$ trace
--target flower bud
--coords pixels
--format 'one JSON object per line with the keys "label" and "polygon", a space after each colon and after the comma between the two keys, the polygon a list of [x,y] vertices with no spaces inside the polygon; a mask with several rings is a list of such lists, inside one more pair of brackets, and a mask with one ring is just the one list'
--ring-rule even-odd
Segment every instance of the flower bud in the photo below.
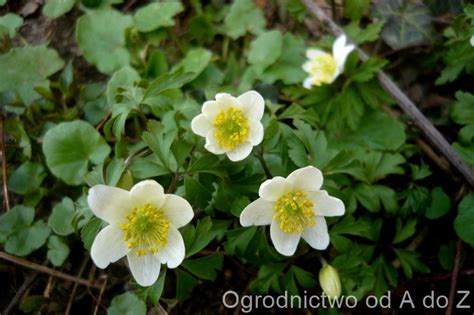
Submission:
{"label": "flower bud", "polygon": [[319,275],[319,282],[322,289],[327,296],[332,299],[338,298],[341,294],[341,283],[340,278],[338,272],[335,268],[328,264],[320,270]]}
{"label": "flower bud", "polygon": [[125,170],[122,175],[118,183],[117,182],[117,187],[127,190],[130,190],[134,183],[133,177],[132,173],[129,170]]}

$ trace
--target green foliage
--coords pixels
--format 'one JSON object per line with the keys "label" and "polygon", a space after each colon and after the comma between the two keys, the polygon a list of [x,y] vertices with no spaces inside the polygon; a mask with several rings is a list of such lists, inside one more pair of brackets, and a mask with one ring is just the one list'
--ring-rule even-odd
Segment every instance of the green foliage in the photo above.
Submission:
{"label": "green foliage", "polygon": [[0,92],[13,91],[18,94],[25,105],[29,105],[40,96],[35,90],[36,87],[48,87],[49,82],[47,78],[61,69],[65,65],[55,50],[47,48],[45,44],[38,46],[27,46],[19,48],[13,48],[8,53],[0,55],[0,68],[6,70],[0,72]]}
{"label": "green foliage", "polygon": [[145,6],[141,8],[135,13],[134,18],[134,22],[137,29],[142,32],[149,32],[157,29],[161,27],[166,27],[173,26],[174,24],[173,16],[177,14],[183,10],[183,5],[179,2],[166,2],[162,3],[152,3]]}
{"label": "green foliage", "polygon": [[46,4],[43,6],[42,13],[46,16],[50,17],[51,18],[57,18],[63,15],[71,10],[74,6],[76,2],[76,0],[47,0]]}
{"label": "green foliage", "polygon": [[61,266],[64,262],[68,256],[70,252],[70,250],[68,246],[64,240],[60,237],[55,235],[51,235],[48,240],[47,246],[48,246],[47,258],[49,259],[54,266]]}
{"label": "green foliage", "polygon": [[454,222],[454,227],[457,234],[461,239],[472,246],[474,246],[474,231],[473,227],[474,223],[474,195],[472,192],[464,198],[458,207],[458,213],[456,218]]}
{"label": "green foliage", "polygon": [[107,310],[107,315],[142,315],[146,314],[146,304],[134,294],[130,292],[123,293],[125,294],[118,295],[113,298],[110,306]]}
{"label": "green foliage", "polygon": [[110,148],[105,142],[98,132],[89,124],[82,121],[76,121],[62,123],[54,127],[47,132],[44,138],[43,147],[43,152],[46,158],[46,163],[53,174],[67,183],[71,185],[78,185],[84,182],[84,177],[87,173],[89,160],[96,165],[100,163],[110,154]]}
{"label": "green foliage", "polygon": [[9,13],[2,16],[0,16],[0,37],[4,36],[8,36],[11,38],[15,37],[17,29],[23,24],[23,18],[17,15],[12,13]]}
{"label": "green foliage", "polygon": [[129,64],[130,60],[130,55],[128,51],[125,47],[125,30],[133,25],[133,20],[130,16],[121,14],[120,12],[110,9],[104,9],[102,10],[91,11],[77,20],[76,31],[76,39],[80,49],[83,54],[85,59],[96,66],[102,72],[106,74],[111,74],[115,71]]}
{"label": "green foliage", "polygon": [[234,1],[224,22],[225,30],[226,34],[232,38],[235,39],[244,35],[248,32],[250,32],[254,34],[258,34],[262,32],[265,26],[265,19],[261,10],[257,8],[254,2],[250,0],[238,0]]}

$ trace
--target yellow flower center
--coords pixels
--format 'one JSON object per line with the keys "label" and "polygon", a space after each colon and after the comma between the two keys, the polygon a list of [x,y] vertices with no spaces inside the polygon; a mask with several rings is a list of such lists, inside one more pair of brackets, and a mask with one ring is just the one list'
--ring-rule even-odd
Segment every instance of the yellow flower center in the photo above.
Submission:
{"label": "yellow flower center", "polygon": [[127,243],[128,248],[136,250],[138,256],[143,256],[147,254],[153,255],[159,251],[167,242],[167,235],[169,227],[169,221],[165,217],[163,209],[158,209],[150,204],[148,203],[141,207],[134,208],[131,213],[126,216],[127,223],[121,224],[120,227],[124,233],[124,239]]}
{"label": "yellow flower center", "polygon": [[248,119],[243,113],[240,109],[233,108],[229,108],[229,109],[221,111],[216,117],[212,124],[215,128],[214,136],[219,146],[230,150],[234,149],[238,145],[242,143],[249,138],[249,130]]}
{"label": "yellow flower center", "polygon": [[314,57],[311,61],[311,65],[310,74],[313,79],[313,85],[319,86],[323,83],[331,83],[332,80],[336,71],[337,65],[336,61],[331,54],[325,53],[321,53]]}
{"label": "yellow flower center", "polygon": [[280,229],[286,233],[302,233],[306,226],[314,226],[315,223],[313,207],[313,203],[309,200],[307,198],[306,194],[300,191],[293,192],[293,191],[285,194],[278,199],[275,205],[274,210],[276,213],[274,217],[275,220],[279,221]]}

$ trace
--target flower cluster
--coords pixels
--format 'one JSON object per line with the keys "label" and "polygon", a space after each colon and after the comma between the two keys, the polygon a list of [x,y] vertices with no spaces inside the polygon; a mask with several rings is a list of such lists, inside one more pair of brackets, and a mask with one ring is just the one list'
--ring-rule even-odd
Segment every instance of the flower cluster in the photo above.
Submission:
{"label": "flower cluster", "polygon": [[[183,198],[173,194],[165,194],[162,186],[154,180],[145,180],[132,187],[130,191],[104,185],[98,185],[91,188],[88,195],[89,206],[95,215],[109,224],[97,234],[91,249],[91,255],[94,262],[99,268],[105,268],[110,264],[127,255],[128,264],[137,283],[143,286],[148,286],[154,283],[159,276],[161,264],[166,264],[170,268],[174,268],[181,264],[185,256],[185,245],[178,229],[190,222],[194,215],[191,205]],[[270,237],[277,251],[283,255],[290,256],[294,254],[302,237],[314,249],[325,250],[329,244],[329,236],[325,217],[343,215],[345,211],[343,202],[322,190],[323,176],[320,170],[311,165],[294,171],[285,178],[279,176],[266,180],[259,188],[259,198],[244,208],[240,216],[240,224],[245,227],[253,225],[270,225]],[[190,122],[193,132],[206,139],[204,147],[213,154],[226,154],[231,161],[241,161],[249,155],[254,147],[263,141],[264,129],[261,120],[264,114],[265,104],[263,97],[257,91],[249,91],[237,97],[224,93],[217,94],[214,100],[204,102],[201,113]],[[346,39],[343,35],[334,42],[332,55],[316,49],[307,50],[308,61],[302,67],[310,75],[303,84],[307,88],[333,82],[342,71],[348,54],[354,49],[354,45],[346,45]],[[333,296],[340,294],[340,285],[337,280],[331,284],[333,271],[320,271],[324,290],[331,291]]]}

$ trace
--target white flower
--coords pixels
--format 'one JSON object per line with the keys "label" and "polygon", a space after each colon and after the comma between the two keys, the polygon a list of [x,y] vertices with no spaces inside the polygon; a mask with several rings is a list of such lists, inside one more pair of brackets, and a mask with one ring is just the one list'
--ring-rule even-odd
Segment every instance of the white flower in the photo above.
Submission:
{"label": "white flower", "polygon": [[355,48],[355,46],[350,44],[346,45],[347,40],[345,35],[340,35],[335,41],[332,48],[332,55],[321,50],[317,49],[308,49],[306,52],[306,56],[309,60],[302,66],[303,70],[309,74],[309,77],[304,81],[303,86],[309,90],[313,85],[318,86],[332,83],[343,71],[345,62],[348,56]]}
{"label": "white flower", "polygon": [[470,40],[471,47],[472,45],[474,48],[474,35],[473,35]]}
{"label": "white flower", "polygon": [[140,286],[151,286],[159,277],[161,263],[167,264],[169,268],[174,268],[181,264],[185,255],[185,248],[183,239],[178,229],[190,222],[194,215],[193,211],[189,203],[181,197],[171,194],[165,194],[162,186],[153,180],[145,180],[133,186],[130,191],[106,185],[96,185],[89,190],[88,199],[89,206],[95,215],[110,224],[97,234],[91,249],[91,256],[95,264],[100,268],[104,268],[126,255],[133,276]]}
{"label": "white flower", "polygon": [[213,154],[220,154],[225,153],[231,161],[239,161],[245,159],[250,153],[253,147],[261,143],[264,131],[263,126],[260,121],[263,115],[265,106],[263,98],[257,91],[249,91],[236,98],[226,93],[220,93],[215,96],[216,101],[208,101],[203,104],[201,113],[193,119],[191,125],[193,132],[206,138],[205,148]]}
{"label": "white flower", "polygon": [[326,249],[329,244],[329,236],[326,223],[325,216],[339,216],[344,214],[345,208],[342,200],[329,196],[326,191],[320,189],[323,182],[323,177],[321,171],[314,167],[308,166],[294,171],[286,178],[278,176],[266,181],[260,186],[259,193],[260,198],[248,205],[240,215],[240,222],[242,226],[261,225],[270,225],[270,236],[277,251],[283,255],[290,256],[294,254],[301,237],[313,248],[321,250]]}

